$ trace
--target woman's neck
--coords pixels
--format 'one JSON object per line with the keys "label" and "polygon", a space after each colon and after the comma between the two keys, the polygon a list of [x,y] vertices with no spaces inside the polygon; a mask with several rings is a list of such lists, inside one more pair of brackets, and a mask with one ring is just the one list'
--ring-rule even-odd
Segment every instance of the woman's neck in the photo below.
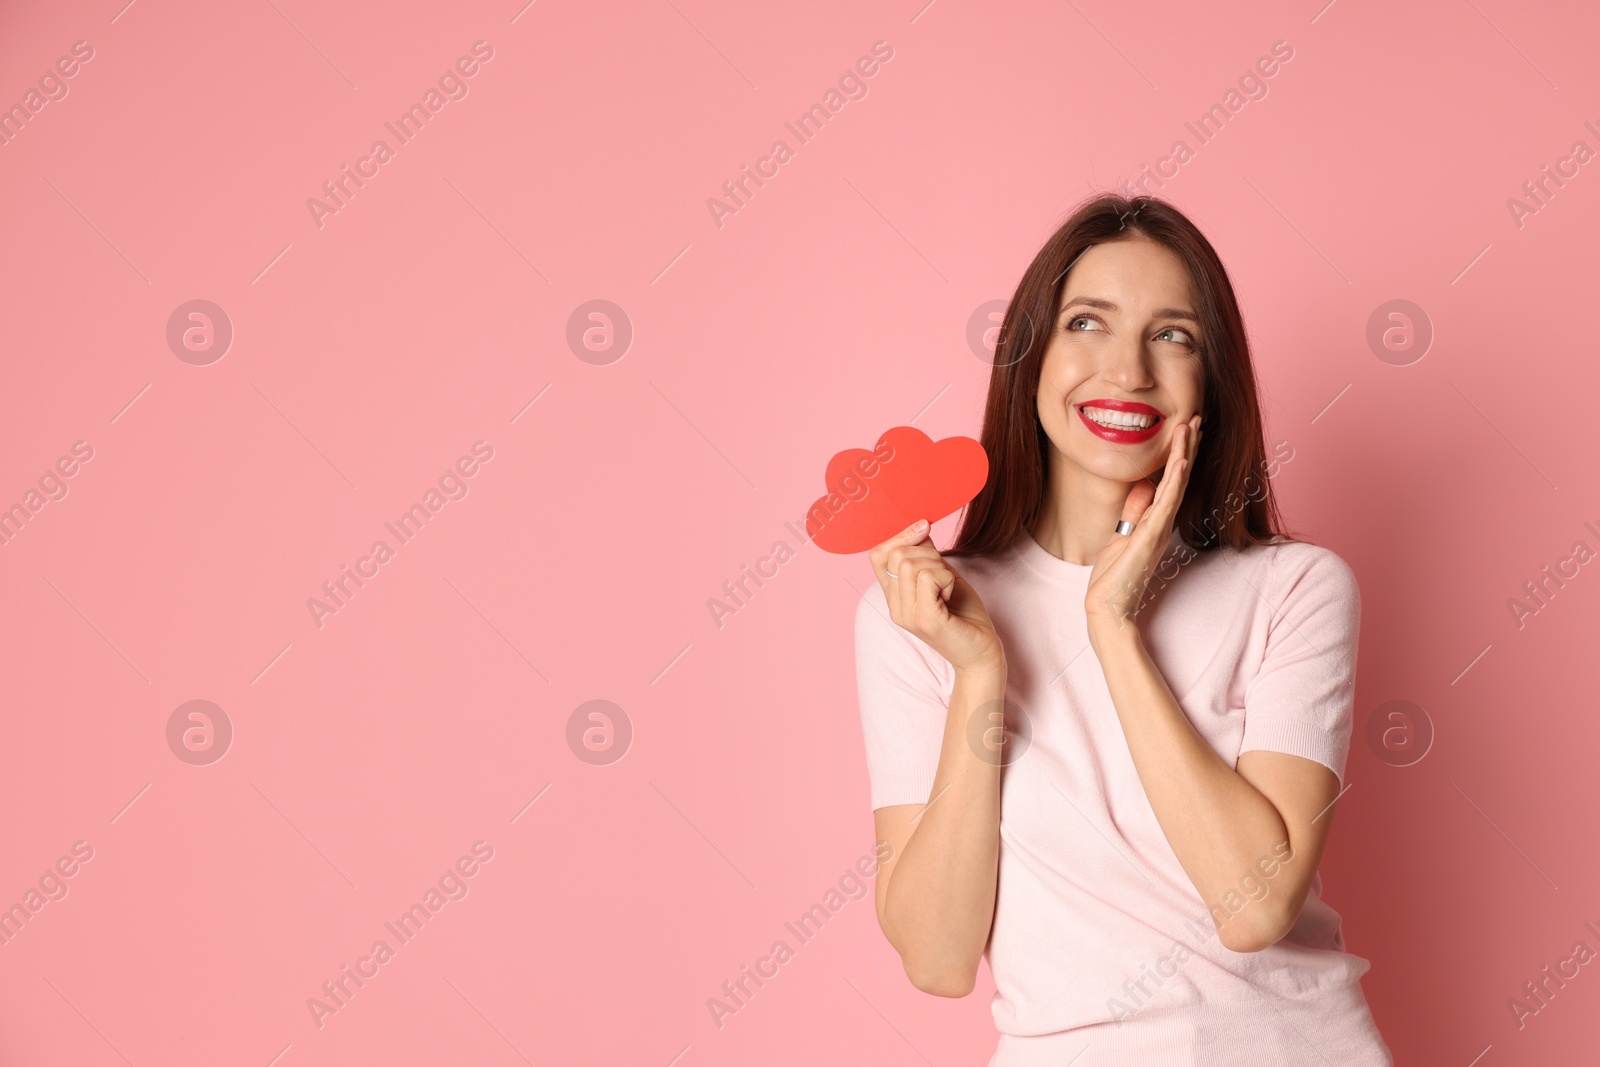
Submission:
{"label": "woman's neck", "polygon": [[1060,559],[1080,565],[1092,565],[1115,533],[1115,525],[1120,520],[1132,483],[1103,479],[1056,457],[1047,484],[1046,499],[1031,532],[1041,547]]}

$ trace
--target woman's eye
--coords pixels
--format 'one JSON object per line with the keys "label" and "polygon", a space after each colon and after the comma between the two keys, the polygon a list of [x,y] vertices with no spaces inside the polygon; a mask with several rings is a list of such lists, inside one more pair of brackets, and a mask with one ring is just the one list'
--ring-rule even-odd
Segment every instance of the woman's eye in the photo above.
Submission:
{"label": "woman's eye", "polygon": [[1194,347],[1194,342],[1188,331],[1175,327],[1169,327],[1157,335],[1158,339],[1169,334],[1179,334],[1179,338],[1175,339],[1179,343],[1185,344],[1189,347]]}
{"label": "woman's eye", "polygon": [[1074,324],[1078,322],[1096,322],[1092,317],[1085,315],[1078,315],[1067,321],[1066,328],[1070,331],[1074,329]]}

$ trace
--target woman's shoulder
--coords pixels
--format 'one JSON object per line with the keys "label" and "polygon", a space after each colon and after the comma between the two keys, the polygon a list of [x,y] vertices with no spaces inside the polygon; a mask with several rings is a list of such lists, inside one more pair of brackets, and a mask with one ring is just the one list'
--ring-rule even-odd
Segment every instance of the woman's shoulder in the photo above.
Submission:
{"label": "woman's shoulder", "polygon": [[853,626],[858,672],[868,663],[874,664],[874,671],[898,672],[901,678],[927,679],[929,671],[936,680],[947,687],[953,683],[953,672],[945,658],[920,638],[894,621],[885,592],[878,581],[873,580],[857,600]]}
{"label": "woman's shoulder", "polygon": [[1217,549],[1247,563],[1259,581],[1261,590],[1277,604],[1292,595],[1302,595],[1312,590],[1336,598],[1359,599],[1359,587],[1354,571],[1345,559],[1331,548],[1295,538],[1281,536],[1269,542],[1253,544],[1241,549]]}

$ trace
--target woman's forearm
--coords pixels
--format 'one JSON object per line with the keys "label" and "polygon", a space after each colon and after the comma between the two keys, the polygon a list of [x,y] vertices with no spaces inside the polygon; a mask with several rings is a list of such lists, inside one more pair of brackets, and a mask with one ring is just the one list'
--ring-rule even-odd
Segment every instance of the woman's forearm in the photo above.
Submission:
{"label": "woman's forearm", "polygon": [[1216,920],[1219,911],[1225,920],[1217,926],[1224,945],[1239,950],[1255,950],[1277,941],[1294,921],[1304,894],[1287,891],[1289,886],[1305,882],[1301,877],[1287,879],[1273,891],[1241,908],[1223,904],[1226,899],[1238,899],[1241,883],[1249,885],[1263,859],[1280,855],[1290,835],[1281,814],[1265,796],[1224,761],[1192,725],[1151,658],[1135,625],[1125,622],[1091,627],[1091,636],[1136,769],[1156,817],[1175,855]]}
{"label": "woman's forearm", "polygon": [[[1003,663],[991,669],[957,673],[949,704],[938,767],[929,800],[894,865],[885,908],[885,933],[901,956],[908,975],[924,991],[945,996],[965,996],[972,988],[993,920],[999,853],[1001,751],[998,745],[1007,672]],[[973,742],[975,717],[990,744]]]}

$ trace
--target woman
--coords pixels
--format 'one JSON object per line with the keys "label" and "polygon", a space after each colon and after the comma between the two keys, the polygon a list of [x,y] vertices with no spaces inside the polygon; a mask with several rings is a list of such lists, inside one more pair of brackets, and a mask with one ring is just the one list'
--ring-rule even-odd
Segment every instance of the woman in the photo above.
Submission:
{"label": "woman", "polygon": [[1159,198],[1103,196],[1086,203],[1043,246],[1017,288],[1001,327],[981,438],[992,464],[988,483],[967,509],[954,547],[942,556],[921,522],[870,551],[877,582],[862,600],[855,619],[858,680],[877,836],[893,849],[876,880],[878,921],[917,988],[940,996],[965,997],[986,954],[997,989],[991,1008],[1001,1036],[990,1067],[1109,1064],[1190,1065],[1392,1064],[1358,984],[1370,963],[1344,951],[1339,915],[1321,901],[1317,868],[1331,827],[1350,735],[1360,596],[1351,570],[1333,551],[1283,536],[1268,478],[1295,453],[1287,442],[1266,453],[1246,336],[1229,279],[1212,246],[1186,217]]}

